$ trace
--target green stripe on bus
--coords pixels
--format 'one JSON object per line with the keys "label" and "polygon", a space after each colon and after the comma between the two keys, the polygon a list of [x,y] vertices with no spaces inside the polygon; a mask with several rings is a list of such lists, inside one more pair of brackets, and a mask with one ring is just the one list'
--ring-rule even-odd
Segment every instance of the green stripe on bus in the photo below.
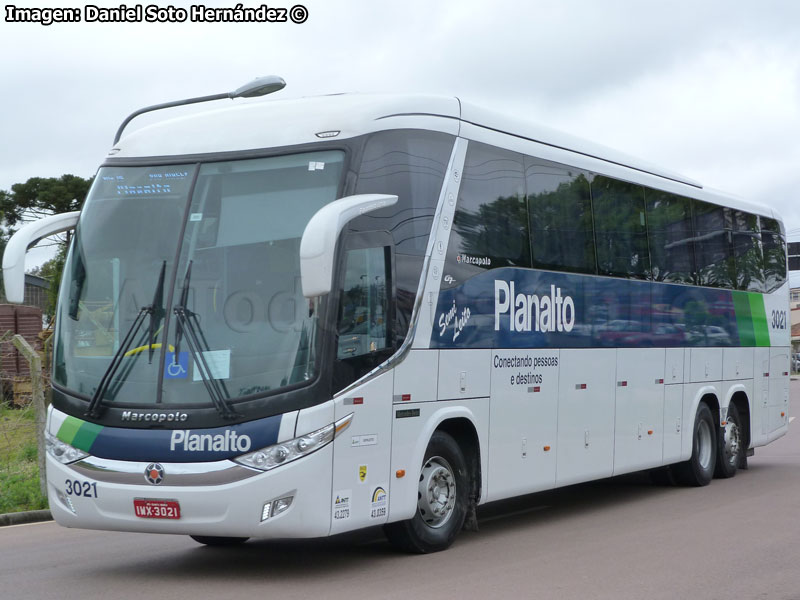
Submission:
{"label": "green stripe on bus", "polygon": [[81,420],[71,416],[67,416],[58,431],[56,437],[65,443],[72,445],[73,439],[84,422]]}
{"label": "green stripe on bus", "polygon": [[758,293],[748,293],[749,302],[756,342],[756,346],[770,346],[770,340],[767,320],[763,296]]}
{"label": "green stripe on bus", "polygon": [[87,422],[84,422],[76,434],[71,445],[74,447],[87,452],[90,451],[92,445],[102,429],[102,426]]}
{"label": "green stripe on bus", "polygon": [[737,291],[733,291],[733,297],[734,309],[741,346],[751,347],[756,345],[756,339],[753,324],[749,298],[747,292]]}

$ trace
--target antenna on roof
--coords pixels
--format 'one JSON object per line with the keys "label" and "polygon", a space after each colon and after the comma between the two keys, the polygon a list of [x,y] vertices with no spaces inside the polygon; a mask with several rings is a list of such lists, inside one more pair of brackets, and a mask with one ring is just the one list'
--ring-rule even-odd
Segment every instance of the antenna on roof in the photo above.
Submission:
{"label": "antenna on roof", "polygon": [[142,108],[130,114],[122,123],[116,133],[113,144],[116,145],[127,125],[135,118],[144,113],[162,109],[221,99],[250,98],[266,95],[283,89],[286,85],[285,79],[277,76],[266,76],[255,79],[231,92],[222,93],[180,100],[158,104]]}

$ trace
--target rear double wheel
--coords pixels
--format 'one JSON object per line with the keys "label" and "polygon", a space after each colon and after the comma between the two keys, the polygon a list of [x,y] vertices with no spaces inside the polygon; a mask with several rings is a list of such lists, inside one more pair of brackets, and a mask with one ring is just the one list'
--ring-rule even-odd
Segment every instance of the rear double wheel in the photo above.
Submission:
{"label": "rear double wheel", "polygon": [[718,442],[716,432],[717,428],[710,410],[706,403],[702,402],[698,405],[693,427],[693,441],[691,458],[687,461],[674,466],[674,473],[678,481],[684,485],[697,486],[704,486],[709,484],[714,475],[717,459]]}
{"label": "rear double wheel", "polygon": [[388,524],[384,526],[385,534],[392,544],[406,551],[418,553],[428,553],[443,550],[450,546],[463,526],[467,512],[469,495],[469,479],[466,462],[463,453],[455,440],[447,432],[435,431],[429,442],[420,471],[418,483],[417,505],[414,517],[408,520]]}
{"label": "rear double wheel", "polygon": [[743,465],[745,458],[745,447],[743,430],[738,410],[735,405],[731,404],[728,409],[725,425],[721,428],[718,440],[717,462],[715,472],[715,476],[719,478],[729,478],[734,476],[738,468]]}

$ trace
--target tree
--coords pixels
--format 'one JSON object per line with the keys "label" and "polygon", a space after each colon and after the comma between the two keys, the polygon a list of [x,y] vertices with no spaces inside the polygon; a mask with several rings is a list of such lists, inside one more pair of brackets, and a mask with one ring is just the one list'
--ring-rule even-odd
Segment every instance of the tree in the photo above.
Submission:
{"label": "tree", "polygon": [[7,227],[13,228],[19,224],[44,217],[50,215],[79,210],[87,194],[93,178],[87,179],[78,176],[66,174],[58,178],[46,178],[34,177],[25,182],[12,185],[11,192],[0,192],[0,208]]}
{"label": "tree", "polygon": [[[4,251],[7,241],[17,228],[27,222],[39,219],[50,215],[80,210],[94,178],[85,179],[74,175],[67,174],[57,178],[30,178],[26,182],[12,185],[11,192],[0,190],[0,213],[4,227],[0,235],[0,251]],[[45,310],[46,317],[52,318],[66,255],[67,236],[55,236],[53,244],[57,246],[56,256],[30,272],[49,280],[50,288],[48,305]]]}

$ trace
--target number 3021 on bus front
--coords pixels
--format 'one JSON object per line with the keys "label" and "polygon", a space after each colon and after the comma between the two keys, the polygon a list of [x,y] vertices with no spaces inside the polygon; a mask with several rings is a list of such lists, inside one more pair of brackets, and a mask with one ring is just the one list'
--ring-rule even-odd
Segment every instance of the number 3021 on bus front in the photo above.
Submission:
{"label": "number 3021 on bus front", "polygon": [[773,329],[786,329],[787,314],[786,311],[774,310],[771,313],[771,325]]}
{"label": "number 3021 on bus front", "polygon": [[81,481],[76,479],[74,480],[67,479],[65,482],[65,491],[66,495],[73,495],[78,497],[97,498],[98,496],[96,482]]}

